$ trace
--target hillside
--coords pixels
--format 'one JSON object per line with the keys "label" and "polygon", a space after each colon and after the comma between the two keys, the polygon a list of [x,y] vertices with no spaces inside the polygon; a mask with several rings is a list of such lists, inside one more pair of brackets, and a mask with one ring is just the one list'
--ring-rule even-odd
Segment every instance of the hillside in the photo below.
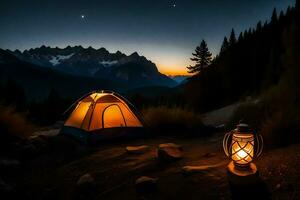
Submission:
{"label": "hillside", "polygon": [[[298,8],[293,8],[289,7],[286,11],[281,11],[279,15],[275,8],[271,18],[268,22],[258,22],[255,28],[252,27],[242,32],[237,36],[233,28],[230,35],[225,37],[220,52],[212,62],[210,66],[197,75],[190,79],[186,85],[186,94],[190,103],[199,110],[203,112],[233,103],[244,97],[251,95],[260,95],[270,88],[278,84],[283,78],[291,67],[290,61],[292,55],[290,51],[293,46],[300,46],[297,42],[295,36],[296,31],[300,25],[297,19]],[[195,90],[199,91],[195,94]]]}

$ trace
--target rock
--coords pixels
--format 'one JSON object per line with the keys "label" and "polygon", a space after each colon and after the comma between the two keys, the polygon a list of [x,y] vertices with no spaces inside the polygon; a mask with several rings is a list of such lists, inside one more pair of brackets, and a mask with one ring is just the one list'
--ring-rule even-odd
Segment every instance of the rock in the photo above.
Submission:
{"label": "rock", "polygon": [[149,150],[149,146],[145,145],[141,145],[143,146],[128,146],[126,147],[126,151],[131,154],[140,154],[144,153]]}
{"label": "rock", "polygon": [[207,165],[191,166],[186,166],[182,167],[182,172],[187,175],[187,174],[200,173],[205,173],[214,169],[220,166],[221,165],[217,164],[215,165]]}
{"label": "rock", "polygon": [[145,176],[143,176],[139,178],[135,181],[136,191],[139,193],[149,193],[154,191],[158,188],[156,186],[157,184],[157,180],[158,180],[157,178],[153,178]]}
{"label": "rock", "polygon": [[16,160],[12,160],[2,159],[4,160],[0,160],[0,170],[4,173],[12,173],[16,175],[17,175],[17,172],[20,172],[21,168],[21,164],[20,161]]}
{"label": "rock", "polygon": [[19,166],[20,165],[20,161],[16,160],[0,160],[0,166],[9,167],[13,167],[14,168]]}
{"label": "rock", "polygon": [[91,199],[95,199],[96,195],[96,184],[94,178],[88,173],[80,177],[77,182],[74,194],[74,199],[78,200]]}
{"label": "rock", "polygon": [[94,178],[88,173],[80,177],[77,183],[78,186],[85,184],[94,184],[95,182]]}
{"label": "rock", "polygon": [[46,150],[49,150],[48,144],[45,136],[32,136],[30,139],[30,143],[34,146],[38,154],[42,154],[46,152],[48,151]]}
{"label": "rock", "polygon": [[157,151],[158,159],[162,161],[174,161],[182,158],[183,157],[183,153],[182,148],[181,146],[173,143],[166,143],[164,144],[160,144]]}

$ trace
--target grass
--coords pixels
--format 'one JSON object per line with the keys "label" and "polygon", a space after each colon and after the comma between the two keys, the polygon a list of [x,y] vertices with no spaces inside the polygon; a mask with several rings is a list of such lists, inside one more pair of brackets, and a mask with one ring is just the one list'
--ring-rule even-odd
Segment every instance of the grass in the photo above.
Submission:
{"label": "grass", "polygon": [[183,108],[175,107],[160,106],[156,107],[150,107],[142,111],[146,125],[151,129],[158,133],[163,134],[172,134],[191,135],[198,134],[198,130],[203,132],[200,134],[204,134],[205,127],[202,122],[201,117],[193,112]]}
{"label": "grass", "polygon": [[229,127],[232,128],[234,124],[237,124],[240,119],[247,123],[257,131],[263,135],[265,143],[268,147],[275,147],[284,146],[296,142],[300,139],[299,135],[300,131],[300,107],[297,100],[297,95],[293,91],[289,91],[288,87],[283,87],[280,85],[271,88],[260,96],[260,100],[257,104],[252,102],[243,104],[236,110],[231,120],[230,119]]}

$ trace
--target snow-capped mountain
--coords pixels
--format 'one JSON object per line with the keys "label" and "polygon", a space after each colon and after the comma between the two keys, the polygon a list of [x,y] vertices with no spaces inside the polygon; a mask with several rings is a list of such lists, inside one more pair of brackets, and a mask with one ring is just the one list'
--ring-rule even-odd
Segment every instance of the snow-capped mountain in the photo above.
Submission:
{"label": "snow-capped mountain", "polygon": [[118,80],[125,81],[131,84],[136,84],[137,87],[148,85],[154,85],[173,86],[176,84],[173,80],[159,72],[155,64],[149,60],[135,52],[128,56],[118,51],[115,53],[111,53],[104,48],[96,49],[91,47],[85,48],[78,46],[62,48],[54,48],[43,46],[38,48],[26,50],[22,52],[18,50],[12,51],[14,52],[8,51],[21,60],[43,67],[49,68],[72,75],[99,78],[103,78],[113,80]]}

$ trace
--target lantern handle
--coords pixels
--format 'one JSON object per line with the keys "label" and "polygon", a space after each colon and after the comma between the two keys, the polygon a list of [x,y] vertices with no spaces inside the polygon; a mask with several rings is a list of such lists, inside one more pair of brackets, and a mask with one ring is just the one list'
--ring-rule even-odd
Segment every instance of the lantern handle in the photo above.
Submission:
{"label": "lantern handle", "polygon": [[233,132],[229,132],[225,134],[223,141],[223,149],[227,157],[231,157],[230,156],[228,149],[228,140],[232,133]]}
{"label": "lantern handle", "polygon": [[262,135],[258,134],[259,135],[256,135],[257,140],[256,138],[258,144],[258,148],[257,146],[258,151],[256,156],[257,158],[260,157],[261,153],[262,155],[263,147],[263,139]]}

